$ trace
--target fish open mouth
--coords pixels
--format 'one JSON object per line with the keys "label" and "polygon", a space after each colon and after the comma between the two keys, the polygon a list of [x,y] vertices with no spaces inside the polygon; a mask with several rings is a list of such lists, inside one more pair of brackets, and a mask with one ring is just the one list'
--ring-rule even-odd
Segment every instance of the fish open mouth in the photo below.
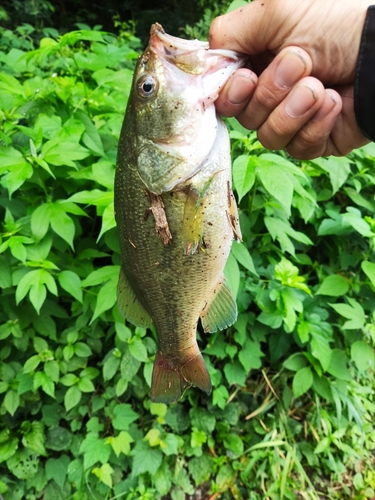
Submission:
{"label": "fish open mouth", "polygon": [[151,26],[150,35],[150,46],[155,53],[161,58],[169,61],[186,73],[194,75],[204,75],[215,74],[215,81],[217,87],[218,79],[218,72],[222,72],[221,85],[224,84],[234,71],[245,64],[246,56],[233,51],[222,49],[210,49],[208,42],[196,40],[186,40],[167,34],[159,23],[156,23]]}

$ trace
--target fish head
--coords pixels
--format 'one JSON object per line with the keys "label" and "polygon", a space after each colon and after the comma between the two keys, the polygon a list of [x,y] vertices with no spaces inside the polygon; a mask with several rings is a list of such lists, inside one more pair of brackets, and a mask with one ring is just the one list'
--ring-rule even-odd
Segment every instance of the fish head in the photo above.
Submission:
{"label": "fish head", "polygon": [[214,103],[222,87],[235,70],[244,64],[244,57],[232,51],[209,49],[208,43],[196,40],[185,40],[166,34],[160,24],[156,23],[151,28],[148,46],[140,57],[136,67],[130,99],[130,111],[133,117],[138,173],[149,191],[159,194],[173,190],[177,185],[182,184],[197,173],[208,156],[215,141],[217,130],[217,120]]}

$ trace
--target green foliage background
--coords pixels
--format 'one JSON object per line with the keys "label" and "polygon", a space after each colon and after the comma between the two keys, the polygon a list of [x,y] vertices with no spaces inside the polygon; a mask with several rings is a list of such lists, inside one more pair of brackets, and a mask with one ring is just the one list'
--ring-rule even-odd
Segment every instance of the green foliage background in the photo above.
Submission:
{"label": "green foliage background", "polygon": [[156,344],[155,333],[124,323],[115,303],[120,258],[113,213],[113,182],[118,138],[130,87],[134,62],[142,47],[127,25],[118,36],[86,28],[57,37],[48,30],[35,50],[27,25],[13,32],[2,29],[0,43],[0,215],[2,223],[0,245],[0,493],[5,500],[139,498],[221,498],[225,499],[370,498],[375,495],[374,366],[375,325],[374,306],[375,291],[374,144],[353,152],[349,157],[296,162],[281,152],[266,151],[256,139],[233,119],[228,120],[232,144],[234,186],[240,209],[243,243],[234,245],[225,271],[236,294],[240,315],[232,329],[209,336],[200,333],[200,344],[214,384],[210,398],[192,388],[177,405],[152,404],[149,399],[150,380]]}

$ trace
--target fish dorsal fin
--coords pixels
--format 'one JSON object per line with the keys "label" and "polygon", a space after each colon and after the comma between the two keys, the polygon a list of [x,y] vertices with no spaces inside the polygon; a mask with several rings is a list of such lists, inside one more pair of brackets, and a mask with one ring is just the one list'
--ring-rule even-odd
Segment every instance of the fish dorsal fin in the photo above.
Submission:
{"label": "fish dorsal fin", "polygon": [[136,297],[134,292],[122,269],[121,268],[120,272],[117,290],[117,299],[118,307],[122,315],[131,323],[136,326],[147,328],[152,324],[152,319],[151,317]]}
{"label": "fish dorsal fin", "polygon": [[200,316],[204,331],[212,333],[226,328],[232,325],[236,321],[238,312],[236,302],[230,289],[224,279],[222,280],[215,289],[213,297],[210,303],[205,307]]}

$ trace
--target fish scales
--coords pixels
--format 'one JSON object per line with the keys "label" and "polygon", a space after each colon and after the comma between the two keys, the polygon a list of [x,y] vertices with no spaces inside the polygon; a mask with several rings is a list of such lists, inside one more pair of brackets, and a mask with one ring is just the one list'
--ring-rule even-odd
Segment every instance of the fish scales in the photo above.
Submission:
{"label": "fish scales", "polygon": [[[151,391],[151,400],[170,403],[178,400],[186,389],[192,385],[198,386],[208,394],[211,390],[211,382],[196,341],[196,329],[200,316],[206,331],[213,331],[233,323],[237,314],[234,300],[224,282],[223,271],[235,233],[239,233],[237,213],[231,190],[231,177],[228,133],[222,121],[214,115],[213,144],[200,164],[185,164],[169,145],[181,138],[174,139],[177,130],[186,142],[185,132],[194,134],[197,126],[191,123],[181,124],[185,119],[189,120],[191,109],[184,101],[183,91],[168,100],[169,88],[163,94],[162,85],[166,86],[164,68],[160,69],[160,44],[168,44],[169,53],[178,44],[177,39],[165,34],[160,25],[153,26],[149,46],[139,60],[121,134],[115,182],[115,209],[121,252],[121,271],[118,290],[119,307],[127,319],[136,325],[147,326],[153,321],[158,339],[158,350],[155,360]],[[159,94],[145,99],[133,98],[139,87],[139,78],[147,82],[141,92],[157,85]],[[183,54],[184,40],[177,58],[178,66],[187,69],[186,58],[195,59],[188,44],[188,56]],[[204,114],[206,105],[198,102],[196,110]],[[150,114],[149,129],[141,122]],[[166,145],[167,151],[152,148]],[[149,168],[144,172],[145,162]],[[238,57],[233,55],[236,61],[238,67]],[[201,51],[201,44],[196,50]]]}

